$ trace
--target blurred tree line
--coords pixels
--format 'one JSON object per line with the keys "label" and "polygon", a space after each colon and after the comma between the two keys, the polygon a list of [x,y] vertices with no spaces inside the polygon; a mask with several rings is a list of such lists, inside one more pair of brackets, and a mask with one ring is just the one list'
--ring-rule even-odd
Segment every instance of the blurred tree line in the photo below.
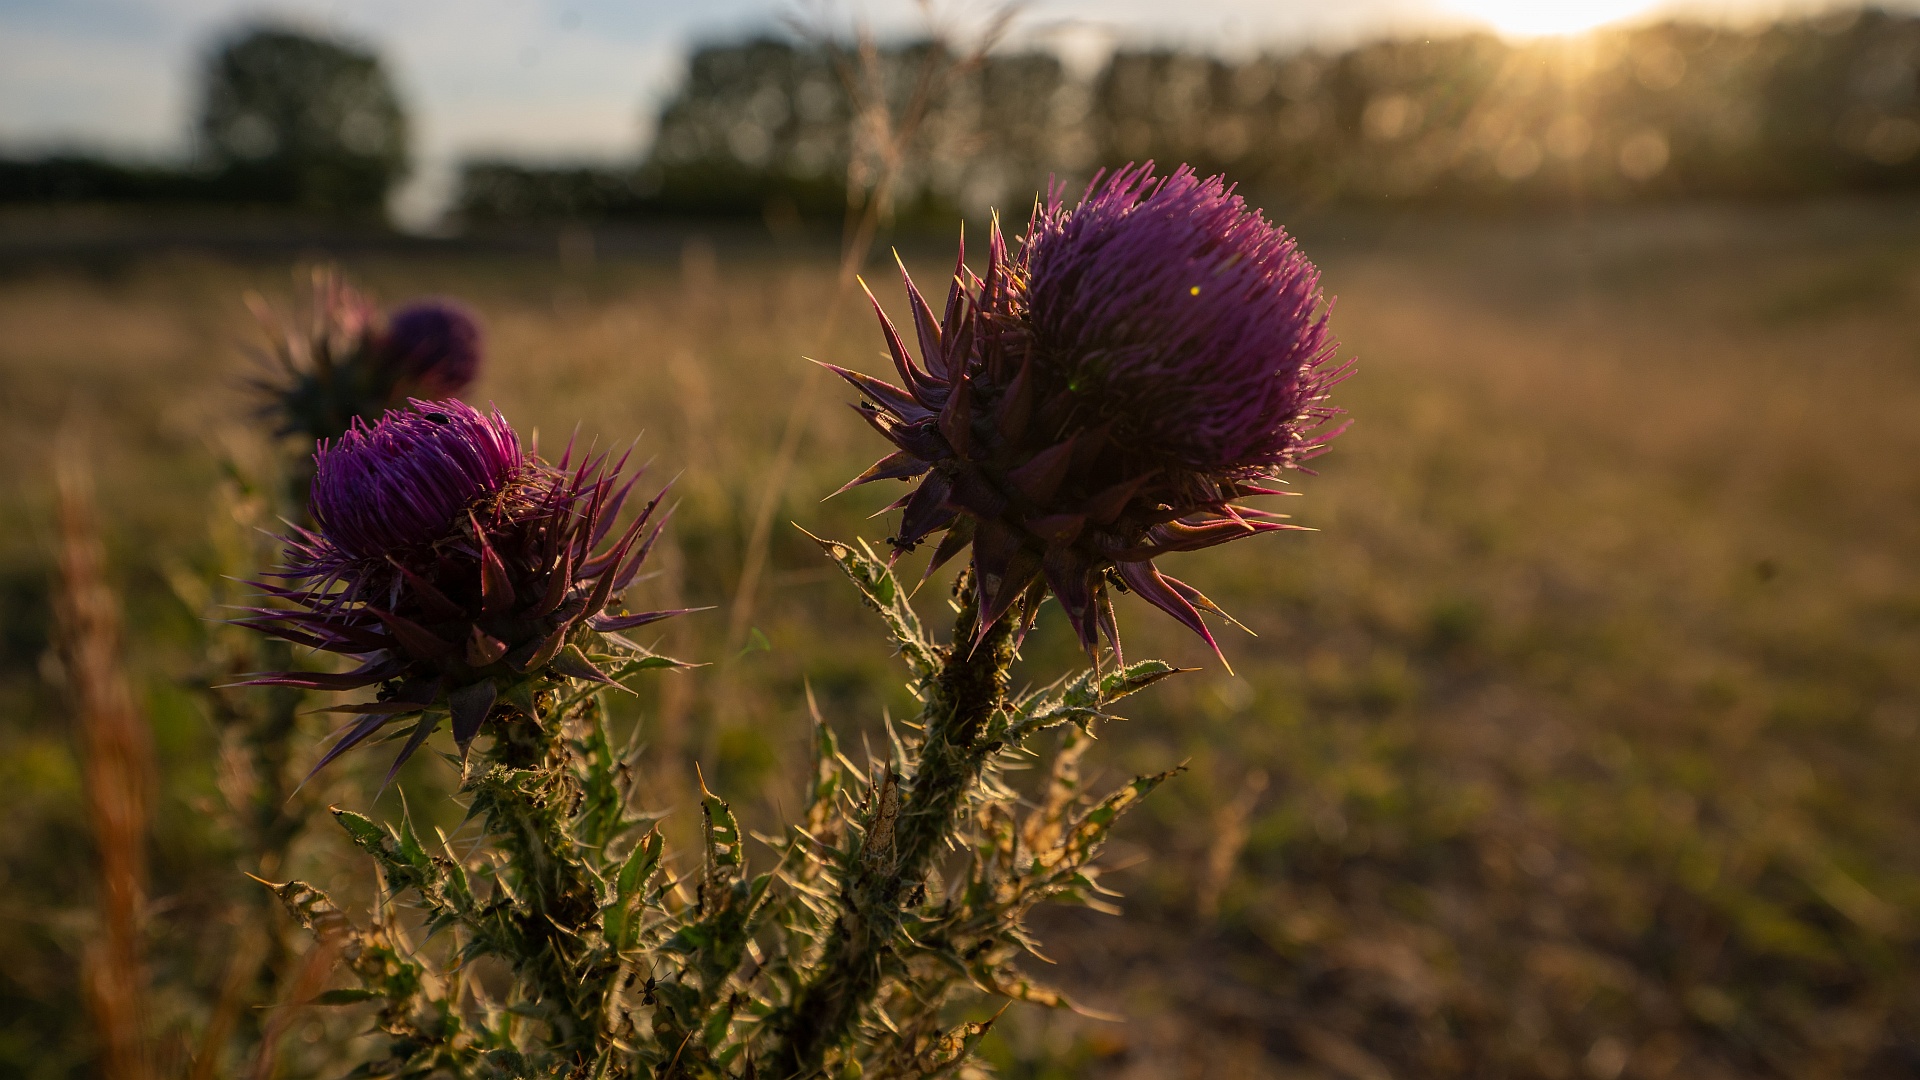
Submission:
{"label": "blurred tree line", "polygon": [[[1485,35],[1369,43],[1346,51],[1271,52],[1240,61],[1168,49],[1120,50],[1095,74],[1077,77],[1048,52],[1000,53],[963,65],[926,42],[880,49],[877,70],[895,116],[930,63],[955,70],[907,142],[893,206],[907,220],[1021,207],[1049,174],[1077,184],[1097,168],[1150,158],[1228,174],[1259,199],[1295,202],[1410,200],[1499,203],[1704,196],[1786,196],[1920,186],[1920,17],[1867,9],[1738,29],[1679,22],[1516,44]],[[552,168],[501,159],[466,163],[451,213],[462,223],[656,216],[764,216],[772,224],[839,217],[859,176],[860,126],[891,122],[870,96],[863,115],[843,57],[828,46],[763,37],[696,48],[682,83],[662,109],[650,152],[630,165]],[[407,168],[407,121],[378,57],[366,47],[279,28],[252,28],[224,41],[204,62],[198,161],[184,170],[71,157],[0,161],[0,203],[66,201],[245,203],[374,216]]]}
{"label": "blurred tree line", "polygon": [[894,122],[930,64],[951,73],[928,115],[908,136],[898,185],[904,214],[950,213],[955,207],[982,207],[1051,170],[1086,167],[1093,156],[1083,130],[1090,90],[1069,82],[1058,59],[1042,52],[990,56],[978,64],[963,64],[936,45],[920,43],[880,50],[877,67],[885,98],[859,115],[844,63],[827,49],[762,37],[741,43],[704,46],[691,55],[685,80],[661,111],[651,153],[641,164],[625,169],[534,169],[502,161],[470,162],[463,171],[456,211],[464,221],[484,221],[530,217],[653,214],[787,218],[836,216],[844,209],[859,125]]}
{"label": "blurred tree line", "polygon": [[91,202],[202,204],[254,204],[336,214],[375,216],[383,214],[388,193],[407,169],[407,121],[391,82],[376,53],[362,46],[280,27],[252,27],[219,43],[202,66],[197,160],[188,167],[131,164],[72,154],[24,160],[0,158],[0,203]]}
{"label": "blurred tree line", "polygon": [[[1079,183],[1095,168],[1150,158],[1225,173],[1262,198],[1302,201],[1434,200],[1493,203],[1686,196],[1781,196],[1920,186],[1920,17],[1859,10],[1739,30],[1679,22],[1517,44],[1486,35],[1370,43],[1345,51],[1273,52],[1242,61],[1173,50],[1119,51],[1092,78],[1075,78],[1049,53],[997,54],[950,84],[916,137],[899,204],[902,216],[1019,208],[1049,173]],[[651,154],[631,168],[544,170],[497,160],[466,165],[456,211],[465,221],[673,214],[831,217],[845,205],[851,130],[860,121],[826,48],[761,38],[698,48],[678,91],[663,108]],[[887,49],[881,58],[890,83],[902,96],[932,45]]]}

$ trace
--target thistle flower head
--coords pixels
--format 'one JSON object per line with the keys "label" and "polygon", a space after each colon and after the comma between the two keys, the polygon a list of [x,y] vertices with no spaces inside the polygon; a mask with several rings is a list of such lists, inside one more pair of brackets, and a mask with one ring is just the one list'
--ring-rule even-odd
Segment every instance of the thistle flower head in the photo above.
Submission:
{"label": "thistle flower head", "polygon": [[315,457],[315,476],[311,492],[311,511],[321,534],[346,558],[378,559],[387,553],[427,545],[445,535],[458,516],[487,497],[499,493],[529,465],[516,434],[496,410],[490,417],[459,401],[433,402],[416,400],[371,427],[359,419],[339,440],[321,443]]}
{"label": "thistle flower head", "polygon": [[479,372],[483,351],[483,337],[477,317],[465,307],[451,300],[435,298],[413,302],[390,312],[380,350],[410,396],[440,399],[455,397],[471,385]]}
{"label": "thistle flower head", "polygon": [[1055,192],[1037,208],[1016,254],[993,228],[984,276],[958,263],[943,315],[937,317],[903,272],[923,364],[879,313],[901,386],[835,367],[866,399],[857,408],[897,449],[847,486],[889,478],[924,478],[895,505],[904,511],[894,547],[901,552],[944,530],[928,572],[970,546],[983,608],[980,632],[1017,605],[1029,623],[1048,592],[1058,598],[1089,653],[1103,636],[1120,649],[1108,586],[1134,591],[1213,643],[1199,611],[1223,612],[1197,590],[1158,571],[1154,558],[1292,526],[1240,500],[1275,493],[1273,473],[1302,465],[1336,433],[1325,394],[1340,377],[1317,273],[1289,236],[1243,203],[1220,178],[1199,179],[1189,168],[1156,179],[1149,163],[1095,181],[1077,206],[1067,208]]}
{"label": "thistle flower head", "polygon": [[1157,181],[1148,168],[1123,170],[1068,210],[1055,192],[1031,222],[1018,260],[1026,283],[1023,317],[1045,400],[1066,413],[1061,422],[1089,427],[1112,422],[1115,444],[1208,474],[1290,464],[1312,449],[1300,428],[1319,364],[1333,347],[1316,271],[1286,232],[1265,222],[1217,177],[1202,180],[1186,168]]}
{"label": "thistle flower head", "polygon": [[595,455],[574,466],[571,451],[553,465],[526,451],[499,412],[484,415],[462,403],[415,401],[318,448],[312,496],[313,529],[295,529],[277,577],[289,584],[255,583],[283,606],[252,608],[242,624],[302,645],[357,658],[360,666],[347,673],[271,672],[253,676],[247,684],[342,690],[381,685],[381,701],[348,709],[362,715],[322,759],[321,766],[400,716],[421,717],[394,768],[417,748],[444,717],[450,717],[455,740],[464,750],[487,720],[531,712],[530,695],[554,679],[613,681],[598,665],[650,659],[618,633],[680,612],[613,614],[661,527],[640,539],[660,500],[656,496],[617,537],[612,529],[637,477],[622,479],[625,460]]}
{"label": "thistle flower head", "polygon": [[455,397],[473,383],[483,358],[483,338],[477,319],[462,306],[446,300],[425,300],[406,305],[383,317],[377,307],[335,270],[320,267],[313,276],[305,326],[283,318],[253,297],[256,314],[268,332],[270,345],[261,357],[266,373],[254,382],[263,415],[272,421],[278,434],[317,440],[339,438],[358,420],[371,421],[412,398],[443,399]]}

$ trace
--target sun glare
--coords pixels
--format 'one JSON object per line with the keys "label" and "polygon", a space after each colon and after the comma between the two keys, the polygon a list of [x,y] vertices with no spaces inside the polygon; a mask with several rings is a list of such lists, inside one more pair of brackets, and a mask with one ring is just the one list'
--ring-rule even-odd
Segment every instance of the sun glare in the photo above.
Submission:
{"label": "sun glare", "polygon": [[1460,15],[1483,22],[1503,36],[1524,38],[1576,34],[1645,13],[1657,5],[1649,0],[1446,0],[1446,7]]}

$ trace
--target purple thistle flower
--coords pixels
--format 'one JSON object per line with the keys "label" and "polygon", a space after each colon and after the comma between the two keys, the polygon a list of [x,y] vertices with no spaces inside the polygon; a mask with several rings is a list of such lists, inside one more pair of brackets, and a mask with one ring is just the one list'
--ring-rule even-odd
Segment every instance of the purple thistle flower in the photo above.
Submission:
{"label": "purple thistle flower", "polygon": [[473,383],[483,359],[483,336],[476,316],[451,300],[422,300],[403,306],[383,319],[377,308],[336,271],[324,267],[313,274],[309,325],[297,328],[256,302],[256,313],[269,332],[271,344],[263,357],[268,372],[253,383],[262,400],[261,413],[273,420],[279,434],[318,440],[339,438],[358,420],[370,421],[414,398],[441,400],[456,397]]}
{"label": "purple thistle flower", "polygon": [[902,553],[944,529],[927,573],[970,546],[983,608],[980,633],[1018,604],[1028,626],[1048,592],[1058,598],[1089,654],[1103,635],[1120,651],[1108,585],[1136,592],[1215,645],[1199,611],[1223,612],[1195,588],[1159,572],[1154,558],[1295,526],[1239,500],[1277,493],[1275,472],[1300,466],[1338,433],[1325,395],[1348,370],[1331,363],[1335,350],[1316,270],[1283,230],[1268,224],[1219,178],[1200,179],[1188,167],[1157,179],[1149,163],[1094,180],[1076,208],[1064,207],[1057,190],[1035,211],[1017,254],[1010,256],[995,225],[985,275],[976,277],[959,261],[943,316],[937,317],[903,272],[924,368],[875,303],[903,387],[834,367],[866,397],[858,410],[898,448],[846,487],[888,478],[925,478],[894,506],[904,510],[895,548]]}
{"label": "purple thistle flower", "polygon": [[286,606],[253,608],[239,623],[298,644],[356,658],[360,665],[348,673],[268,672],[244,683],[342,691],[380,684],[380,701],[344,709],[360,715],[322,759],[322,766],[401,716],[421,717],[393,769],[419,748],[444,716],[450,716],[455,740],[464,750],[491,715],[504,719],[530,710],[529,696],[542,681],[565,677],[612,684],[588,653],[648,654],[617,634],[681,612],[613,613],[665,522],[640,539],[659,502],[658,496],[609,544],[615,521],[638,476],[622,480],[626,460],[597,456],[571,467],[571,451],[553,466],[522,450],[517,436],[498,411],[486,416],[460,402],[415,401],[368,426],[363,422],[316,453],[312,529],[295,529],[279,576],[291,585],[255,584]]}
{"label": "purple thistle flower", "polygon": [[483,354],[483,337],[478,318],[464,306],[448,299],[428,299],[413,302],[390,313],[380,351],[409,396],[442,399],[455,397],[468,388],[477,377]]}
{"label": "purple thistle flower", "polygon": [[1216,177],[1202,180],[1186,168],[1161,181],[1146,167],[1120,172],[1069,212],[1055,195],[1032,222],[1020,255],[1028,290],[1024,314],[1042,374],[1085,425],[1115,422],[1118,442],[1208,473],[1293,464],[1307,451],[1299,424],[1321,364],[1334,349],[1316,271],[1284,230],[1269,225]]}
{"label": "purple thistle flower", "polygon": [[320,443],[311,493],[311,515],[333,547],[351,559],[380,559],[387,552],[422,546],[440,538],[467,507],[502,490],[529,465],[516,435],[496,410],[489,418],[460,401],[432,402],[413,400],[410,409],[392,412],[374,427],[359,421],[337,441]]}

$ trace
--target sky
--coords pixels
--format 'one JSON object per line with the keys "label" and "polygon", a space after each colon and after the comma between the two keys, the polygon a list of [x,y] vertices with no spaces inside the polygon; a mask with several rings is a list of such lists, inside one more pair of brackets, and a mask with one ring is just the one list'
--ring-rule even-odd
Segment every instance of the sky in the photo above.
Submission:
{"label": "sky", "polygon": [[[415,168],[395,207],[402,220],[425,221],[446,200],[458,160],[480,154],[502,154],[539,161],[631,159],[646,144],[650,116],[673,87],[689,44],[774,27],[794,15],[844,27],[861,18],[882,33],[905,35],[924,24],[910,0],[521,0],[0,0],[0,154],[79,149],[174,160],[189,154],[198,64],[211,45],[236,27],[263,21],[304,26],[360,40],[380,50],[413,121]],[[1671,13],[1740,20],[1819,5],[1823,0],[1352,0],[1030,0],[1021,7],[1010,44],[1043,45],[1090,64],[1117,44],[1166,40],[1231,53],[1480,26],[1519,38]],[[993,0],[934,0],[935,11],[964,29],[997,5]]]}

